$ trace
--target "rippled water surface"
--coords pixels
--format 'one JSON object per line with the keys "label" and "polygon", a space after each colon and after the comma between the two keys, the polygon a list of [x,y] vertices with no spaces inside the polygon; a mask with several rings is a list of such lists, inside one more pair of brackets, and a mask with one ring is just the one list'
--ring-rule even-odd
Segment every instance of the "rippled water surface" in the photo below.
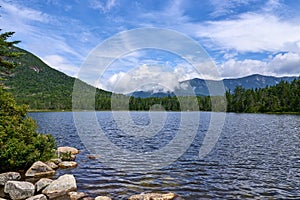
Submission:
{"label": "rippled water surface", "polygon": [[[191,112],[190,122],[181,128],[181,112],[157,113],[151,117],[148,112],[131,112],[130,116],[136,126],[120,124],[122,120],[117,123],[110,112],[96,112],[99,125],[108,139],[119,148],[130,152],[141,153],[154,152],[169,144],[182,129],[187,134],[196,129],[195,137],[184,137],[178,146],[182,148],[188,143],[188,147],[177,160],[161,169],[144,170],[132,172],[125,169],[114,167],[98,159],[92,160],[87,157],[91,154],[81,141],[74,123],[73,112],[47,112],[45,113],[30,113],[30,116],[37,120],[40,132],[53,134],[59,146],[74,146],[82,151],[75,160],[79,163],[78,168],[57,171],[56,177],[66,173],[71,173],[75,175],[79,191],[88,192],[90,196],[107,195],[115,199],[126,199],[131,195],[146,192],[161,192],[170,191],[179,194],[186,199],[265,199],[300,199],[300,116],[292,115],[237,114],[230,113],[226,115],[226,120],[219,138],[211,152],[200,160],[198,155],[210,122],[211,113],[195,113],[200,116],[199,123],[193,123],[195,114]],[[117,159],[121,162],[126,162],[126,158],[112,154],[111,157]],[[167,153],[174,155],[175,146]],[[94,139],[93,135],[87,131],[87,137]],[[82,112],[83,116],[96,113]],[[95,140],[95,144],[101,145],[101,141]],[[122,112],[113,114],[122,117]],[[156,157],[152,163],[149,159],[145,161],[154,164]],[[88,124],[89,128],[95,124]],[[147,137],[142,136],[143,131]],[[167,155],[161,155],[163,159]],[[136,163],[137,168],[141,165]],[[155,127],[156,123],[161,124]]]}

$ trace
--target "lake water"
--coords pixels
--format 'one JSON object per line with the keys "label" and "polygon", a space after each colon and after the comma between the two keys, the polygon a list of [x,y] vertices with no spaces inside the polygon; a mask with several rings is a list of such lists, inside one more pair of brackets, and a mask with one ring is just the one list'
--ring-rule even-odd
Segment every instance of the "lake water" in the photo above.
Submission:
{"label": "lake water", "polygon": [[[80,125],[74,123],[74,117],[72,112],[46,112],[44,113],[29,113],[37,122],[39,127],[38,131],[44,133],[51,133],[55,138],[59,146],[72,146],[82,150],[76,159],[79,165],[76,169],[58,170],[56,176],[68,173],[75,174],[79,191],[87,192],[91,196],[106,195],[116,199],[126,199],[131,195],[146,192],[174,192],[186,199],[262,199],[266,198],[281,199],[300,199],[300,116],[294,115],[239,114],[228,113],[217,142],[206,156],[199,158],[199,150],[203,144],[211,121],[211,113],[207,112],[184,114],[190,118],[182,127],[182,113],[171,112],[157,113],[153,115],[148,112],[130,112],[128,116],[134,124],[127,124],[128,117],[122,119],[123,113],[100,112],[92,113],[84,112],[76,114],[77,122],[79,117],[95,116],[99,123],[96,127],[94,123],[86,124],[87,130],[85,139],[77,130]],[[168,153],[170,157],[179,158],[169,164],[162,162],[167,160],[166,153],[153,156],[153,159],[137,160],[136,162],[130,157],[126,158],[122,153],[118,154],[111,146],[99,139],[93,130],[98,126],[105,134],[106,138],[114,144],[116,149],[122,149],[137,155],[147,155],[162,149],[175,139],[177,134],[185,133],[188,137],[181,137],[180,142],[170,146]],[[88,159],[91,152],[98,155],[100,159]],[[150,166],[157,166],[149,169],[145,167],[145,163]],[[110,159],[104,158],[111,152]],[[102,155],[100,149],[107,150]],[[79,134],[84,141],[85,145],[81,142]],[[129,167],[124,167],[123,163],[127,163]],[[103,147],[98,149],[93,147],[98,146]],[[133,172],[127,169],[136,169]],[[196,130],[195,134],[189,134]],[[89,143],[94,140],[95,144]],[[93,127],[90,132],[89,127]]]}

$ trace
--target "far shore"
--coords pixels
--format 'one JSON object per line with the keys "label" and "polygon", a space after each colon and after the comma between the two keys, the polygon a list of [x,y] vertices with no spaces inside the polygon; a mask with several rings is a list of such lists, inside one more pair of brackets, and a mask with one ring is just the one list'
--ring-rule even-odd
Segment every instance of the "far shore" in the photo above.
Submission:
{"label": "far shore", "polygon": [[[65,110],[59,110],[41,109],[43,110],[35,109],[30,109],[27,111],[32,113],[37,112],[96,112],[108,112],[113,110],[75,110],[77,111],[67,109]],[[300,115],[300,112],[257,112],[253,113],[249,112],[242,112],[238,113],[234,112],[225,112],[227,113],[244,114],[272,114],[279,115]],[[211,111],[173,111],[155,110],[151,110],[151,112],[213,112]],[[135,112],[147,112],[150,110],[115,110],[113,111],[128,112],[126,111]]]}

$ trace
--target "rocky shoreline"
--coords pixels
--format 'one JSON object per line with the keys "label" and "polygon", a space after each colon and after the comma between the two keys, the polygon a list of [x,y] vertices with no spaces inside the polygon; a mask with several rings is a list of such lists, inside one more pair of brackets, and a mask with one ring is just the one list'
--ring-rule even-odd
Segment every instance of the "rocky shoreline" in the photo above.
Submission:
{"label": "rocky shoreline", "polygon": [[[25,181],[21,181],[21,174],[17,172],[8,172],[0,174],[0,188],[4,186],[4,192],[5,196],[0,196],[0,200],[71,200],[113,200],[107,196],[97,196],[96,198],[90,197],[85,193],[81,192],[77,192],[77,186],[75,177],[71,174],[66,174],[61,176],[54,180],[49,178],[55,174],[55,170],[59,168],[63,169],[76,167],[77,163],[75,162],[76,156],[79,152],[78,149],[71,147],[59,147],[56,152],[57,158],[45,162],[37,161],[26,171],[25,176],[27,178],[33,178],[33,182]],[[146,193],[134,195],[129,197],[128,200],[184,200],[176,194],[169,192],[171,193]]]}

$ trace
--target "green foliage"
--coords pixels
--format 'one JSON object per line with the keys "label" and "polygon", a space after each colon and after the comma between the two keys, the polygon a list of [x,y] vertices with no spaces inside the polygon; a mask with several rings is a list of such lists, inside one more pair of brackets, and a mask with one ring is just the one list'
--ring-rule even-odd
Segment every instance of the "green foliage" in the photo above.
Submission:
{"label": "green foliage", "polygon": [[[35,132],[37,127],[34,120],[27,117],[27,106],[24,105],[18,106],[11,94],[5,91],[3,85],[0,85],[0,162],[0,172],[11,170],[25,169],[38,160],[44,161],[49,159],[54,156],[54,148],[56,147],[54,139],[51,135],[46,135]],[[17,65],[11,59],[22,54],[19,52],[14,52],[12,45],[18,42],[6,42],[7,38],[11,36],[14,32],[8,32],[0,35],[0,71],[2,76],[6,75],[11,69]]]}
{"label": "green foliage", "polygon": [[[0,34],[0,71],[3,73],[9,73],[9,71],[15,67],[16,67],[16,63],[12,62],[11,58],[16,57],[18,57],[22,54],[19,52],[12,51],[13,47],[13,45],[19,43],[19,41],[15,41],[9,42],[6,40],[14,34],[14,32],[5,32]],[[0,30],[1,32],[1,28]]]}
{"label": "green foliage", "polygon": [[[13,95],[19,105],[24,104],[28,105],[30,110],[72,110],[72,98],[74,82],[76,79],[54,69],[45,64],[44,62],[34,55],[26,51],[16,47],[13,47],[14,51],[24,54],[16,61],[20,64],[12,72],[10,76],[6,77],[3,82],[5,85]],[[111,93],[93,87],[87,84],[82,82],[82,93],[77,95],[84,95],[86,90],[96,90],[96,100],[100,110],[106,110],[110,108],[107,99],[110,99]],[[75,102],[78,106],[82,105],[86,102]]]}
{"label": "green foliage", "polygon": [[9,93],[5,92],[3,88],[0,88],[0,161],[1,159],[0,167],[0,171],[24,169],[28,167],[34,162],[38,160],[46,161],[55,155],[53,150],[56,146],[55,143],[54,138],[50,135],[41,134],[36,132],[37,127],[35,121],[30,118],[26,117],[26,106],[17,106],[13,98]]}
{"label": "green foliage", "polygon": [[281,82],[274,86],[258,89],[244,89],[241,87],[237,87],[231,95],[230,91],[226,92],[227,104],[228,102],[227,110],[231,112],[239,112],[258,113],[256,112],[264,113],[268,112],[277,113],[283,113],[287,112],[300,113],[300,79],[296,79],[290,83],[285,81],[281,81]]}

